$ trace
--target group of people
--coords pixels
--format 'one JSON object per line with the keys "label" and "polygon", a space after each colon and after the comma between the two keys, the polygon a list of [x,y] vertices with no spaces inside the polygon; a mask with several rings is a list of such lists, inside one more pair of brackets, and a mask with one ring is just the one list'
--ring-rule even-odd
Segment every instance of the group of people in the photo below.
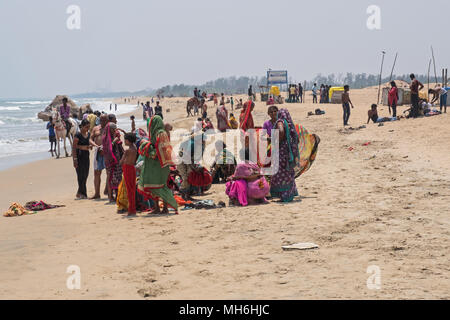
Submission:
{"label": "group of people", "polygon": [[[107,179],[104,193],[108,195],[109,202],[118,204],[118,213],[136,214],[137,210],[149,210],[153,213],[167,212],[171,207],[177,214],[179,204],[191,200],[193,196],[201,194],[210,188],[211,183],[227,182],[226,193],[230,199],[230,203],[243,206],[257,202],[266,202],[269,195],[285,202],[292,201],[298,193],[295,181],[295,168],[299,163],[300,154],[299,147],[299,135],[288,110],[270,106],[268,110],[269,120],[264,123],[263,128],[267,130],[270,143],[271,129],[278,129],[280,134],[279,159],[279,169],[273,176],[265,177],[262,173],[260,164],[249,161],[249,146],[247,134],[250,129],[255,129],[252,113],[256,104],[250,100],[243,104],[238,122],[231,113],[229,117],[223,103],[217,111],[218,129],[222,131],[237,128],[246,140],[244,149],[245,161],[238,163],[235,157],[221,140],[216,142],[217,159],[209,169],[205,168],[200,164],[205,146],[204,136],[207,130],[214,128],[208,119],[199,119],[200,125],[196,124],[187,140],[180,149],[180,156],[187,160],[175,165],[170,138],[171,125],[165,124],[161,114],[147,115],[147,131],[136,128],[132,117],[132,132],[127,132],[117,127],[117,118],[113,115],[102,114],[98,117],[99,123],[92,128],[88,118],[82,120],[73,144],[73,165],[77,173],[78,187],[76,199],[88,199],[86,183],[90,168],[90,151],[93,150],[94,184],[95,193],[91,199],[100,199],[101,172],[106,169]],[[200,159],[194,157],[195,141],[200,138],[202,149]],[[234,123],[230,127],[230,118]]]}
{"label": "group of people", "polygon": [[318,90],[317,86],[317,83],[314,83],[312,88],[313,102],[314,103],[318,103],[318,99],[317,98],[319,95],[319,103],[323,104],[324,103],[330,103],[330,97],[329,93],[332,86],[330,85],[321,84],[320,88]]}
{"label": "group of people", "polygon": [[292,102],[299,103],[297,102],[303,103],[303,87],[300,82],[298,85],[294,84],[289,85],[288,91],[289,95],[289,97],[288,102]]}
{"label": "group of people", "polygon": [[148,101],[144,104],[145,103],[141,103],[142,108],[143,112],[142,114],[143,116],[143,120],[146,120],[150,118],[154,115],[158,115],[162,117],[163,119],[163,111],[159,101],[156,101],[156,104],[154,108],[151,106],[150,101]]}

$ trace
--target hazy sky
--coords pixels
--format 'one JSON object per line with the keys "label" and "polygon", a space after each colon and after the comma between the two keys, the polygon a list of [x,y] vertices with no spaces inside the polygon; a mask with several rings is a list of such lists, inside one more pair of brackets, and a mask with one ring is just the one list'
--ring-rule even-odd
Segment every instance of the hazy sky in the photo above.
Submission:
{"label": "hazy sky", "polygon": [[[354,72],[379,73],[382,49],[387,52],[385,74],[389,74],[396,50],[399,54],[396,73],[426,73],[430,56],[430,44],[434,47],[438,71],[449,65],[450,49],[449,24],[450,0],[419,1],[403,0],[330,0],[314,1],[292,0],[160,0],[108,0],[36,0],[0,0],[0,98],[51,97],[57,94],[69,94],[100,90],[136,90],[178,83],[199,84],[221,77],[236,75],[264,76],[267,68],[287,70],[294,81],[309,80],[317,74]],[[381,10],[381,30],[369,30],[365,24],[369,16],[366,12],[368,5],[378,5]],[[69,30],[65,24],[70,15],[66,13],[68,5],[78,5],[81,10],[81,30]]]}

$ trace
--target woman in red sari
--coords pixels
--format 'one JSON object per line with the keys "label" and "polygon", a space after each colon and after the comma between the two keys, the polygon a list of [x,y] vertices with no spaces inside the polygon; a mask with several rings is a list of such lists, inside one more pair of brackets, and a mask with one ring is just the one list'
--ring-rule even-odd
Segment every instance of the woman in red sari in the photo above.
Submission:
{"label": "woman in red sari", "polygon": [[255,105],[253,101],[249,100],[244,105],[240,115],[240,126],[239,128],[245,131],[249,129],[253,129],[255,128],[253,119],[252,114],[251,114],[254,109]]}

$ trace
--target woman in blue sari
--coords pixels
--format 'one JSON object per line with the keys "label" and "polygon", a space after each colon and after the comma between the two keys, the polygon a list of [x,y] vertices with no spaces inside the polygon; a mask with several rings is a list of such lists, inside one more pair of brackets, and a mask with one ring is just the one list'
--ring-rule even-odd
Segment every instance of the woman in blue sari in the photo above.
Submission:
{"label": "woman in blue sari", "polygon": [[277,116],[277,121],[274,127],[279,130],[279,166],[278,170],[271,178],[271,189],[270,189],[272,197],[279,198],[284,202],[291,202],[298,193],[295,181],[295,168],[299,163],[299,138],[293,122],[288,110],[286,109],[279,109]]}

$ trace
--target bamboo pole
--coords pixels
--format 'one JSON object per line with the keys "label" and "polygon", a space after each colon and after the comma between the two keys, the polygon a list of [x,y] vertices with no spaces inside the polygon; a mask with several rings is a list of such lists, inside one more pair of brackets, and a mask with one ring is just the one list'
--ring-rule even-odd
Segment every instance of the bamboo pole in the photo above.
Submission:
{"label": "bamboo pole", "polygon": [[433,47],[431,46],[432,55],[434,67],[434,70],[436,85],[438,82],[436,68],[434,53]]}
{"label": "bamboo pole", "polygon": [[380,73],[379,78],[379,86],[378,91],[377,106],[379,103],[380,97],[381,81],[382,77],[382,73],[384,61],[384,57],[386,52],[384,51],[382,51],[382,60]]}
{"label": "bamboo pole", "polygon": [[391,72],[390,77],[390,81],[392,81],[393,73],[396,63],[398,55],[398,53],[396,53],[394,61]]}
{"label": "bamboo pole", "polygon": [[428,94],[430,87],[430,72],[432,59],[430,59],[428,69],[427,83],[428,85],[427,96],[429,101],[429,92]]}

